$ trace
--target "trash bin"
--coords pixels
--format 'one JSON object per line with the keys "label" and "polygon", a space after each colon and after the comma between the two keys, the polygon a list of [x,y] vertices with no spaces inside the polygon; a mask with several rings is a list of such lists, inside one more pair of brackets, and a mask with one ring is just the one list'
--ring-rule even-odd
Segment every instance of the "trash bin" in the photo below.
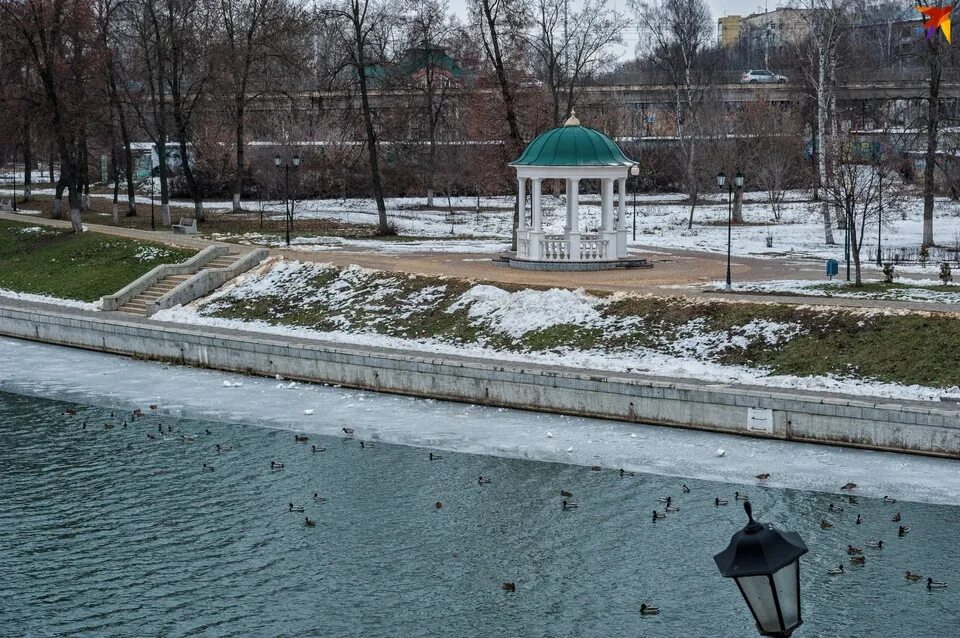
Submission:
{"label": "trash bin", "polygon": [[826,275],[830,278],[837,275],[839,271],[839,265],[837,261],[838,260],[830,259],[826,261]]}

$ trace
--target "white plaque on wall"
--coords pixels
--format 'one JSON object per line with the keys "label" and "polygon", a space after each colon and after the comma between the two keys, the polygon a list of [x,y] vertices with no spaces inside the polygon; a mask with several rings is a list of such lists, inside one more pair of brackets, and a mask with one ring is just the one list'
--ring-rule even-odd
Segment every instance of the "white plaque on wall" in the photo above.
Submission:
{"label": "white plaque on wall", "polygon": [[751,431],[759,431],[767,433],[773,433],[773,409],[762,409],[748,408],[747,429]]}

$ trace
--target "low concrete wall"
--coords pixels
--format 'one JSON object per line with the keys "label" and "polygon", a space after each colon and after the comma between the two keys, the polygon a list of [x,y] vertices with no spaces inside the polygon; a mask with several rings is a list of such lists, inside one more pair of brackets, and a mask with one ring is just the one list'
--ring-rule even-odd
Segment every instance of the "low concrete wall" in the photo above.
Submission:
{"label": "low concrete wall", "polygon": [[258,249],[237,258],[236,262],[225,268],[205,268],[186,280],[158,299],[147,307],[146,315],[151,316],[160,310],[188,303],[206,295],[241,274],[254,267],[269,256],[269,249]]}
{"label": "low concrete wall", "polygon": [[101,297],[101,306],[104,311],[115,311],[138,295],[166,277],[170,276],[195,273],[205,264],[223,255],[229,254],[229,247],[216,245],[205,248],[182,263],[170,264],[161,264],[126,286],[115,294]]}
{"label": "low concrete wall", "polygon": [[247,332],[175,325],[44,305],[0,300],[0,334],[133,356],[160,359],[225,370],[337,384],[374,390],[518,408],[727,432],[779,439],[815,442],[960,458],[960,412],[945,406],[916,402],[874,401],[824,394],[780,391],[754,387],[728,386],[690,381],[676,383],[604,372],[573,371],[556,367],[520,364],[502,364],[488,360],[312,341]]}

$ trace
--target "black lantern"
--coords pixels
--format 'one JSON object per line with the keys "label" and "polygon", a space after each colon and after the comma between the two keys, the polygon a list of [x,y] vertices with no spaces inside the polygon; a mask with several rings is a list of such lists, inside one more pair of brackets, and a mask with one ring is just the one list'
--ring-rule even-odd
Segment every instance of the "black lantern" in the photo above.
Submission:
{"label": "black lantern", "polygon": [[292,162],[294,167],[298,167],[300,165],[301,161],[301,157],[298,155],[294,155],[292,159]]}
{"label": "black lantern", "polygon": [[281,167],[282,163],[282,159],[280,155],[276,155],[274,159],[275,166],[278,168]]}
{"label": "black lantern", "polygon": [[745,502],[744,507],[749,519],[745,527],[733,535],[727,548],[713,557],[722,575],[735,580],[755,619],[759,633],[764,636],[788,638],[802,622],[800,604],[799,558],[809,550],[797,532],[781,532],[770,524],[763,524],[753,520],[750,502]]}
{"label": "black lantern", "polygon": [[726,182],[726,177],[725,172],[722,171],[717,174],[716,179],[717,185],[719,189],[723,188]]}
{"label": "black lantern", "polygon": [[735,184],[738,189],[743,187],[745,180],[744,175],[738,170],[735,176]]}

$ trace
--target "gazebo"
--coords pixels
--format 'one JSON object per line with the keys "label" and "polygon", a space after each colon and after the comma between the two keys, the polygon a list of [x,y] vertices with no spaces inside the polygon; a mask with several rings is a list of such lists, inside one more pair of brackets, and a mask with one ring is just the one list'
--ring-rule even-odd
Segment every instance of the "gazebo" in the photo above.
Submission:
{"label": "gazebo", "polygon": [[[510,165],[517,170],[519,198],[522,213],[517,228],[517,251],[504,256],[511,267],[544,270],[595,270],[625,267],[650,266],[646,260],[631,258],[627,254],[626,203],[626,183],[631,168],[635,165],[609,137],[594,129],[582,125],[572,112],[564,126],[552,129],[536,137]],[[546,235],[542,225],[542,182],[546,179],[561,179],[565,181],[566,213],[563,235]],[[580,180],[597,178],[600,183],[601,209],[600,224],[595,233],[581,232],[578,207]],[[527,180],[531,182],[531,206],[528,214],[526,203]],[[619,196],[618,209],[614,207],[614,183]]]}

